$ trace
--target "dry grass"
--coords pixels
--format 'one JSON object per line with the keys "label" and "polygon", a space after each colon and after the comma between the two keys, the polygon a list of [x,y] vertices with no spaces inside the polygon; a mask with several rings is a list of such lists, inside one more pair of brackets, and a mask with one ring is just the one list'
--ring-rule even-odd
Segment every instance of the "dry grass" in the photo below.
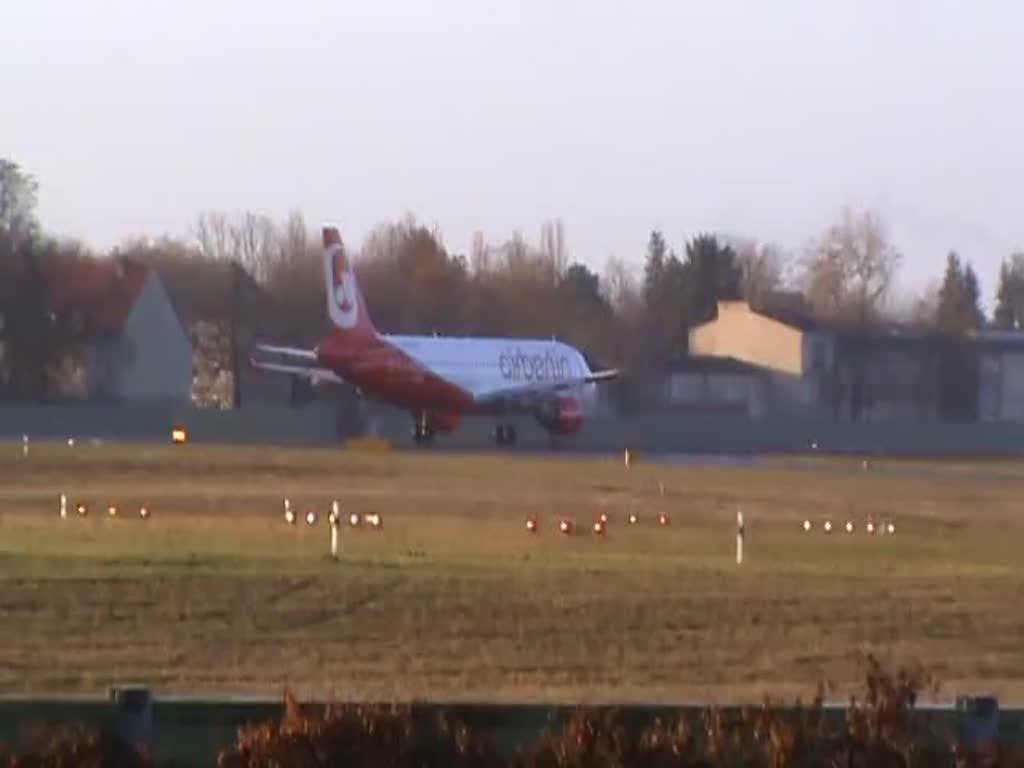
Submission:
{"label": "dry grass", "polygon": [[[147,681],[162,690],[279,692],[288,685],[303,696],[608,701],[750,698],[808,692],[823,677],[843,686],[857,684],[857,654],[872,653],[892,666],[921,661],[955,690],[994,691],[1017,698],[1024,692],[1024,583],[1021,505],[1024,477],[1005,467],[998,477],[953,467],[946,477],[862,472],[797,472],[780,469],[667,468],[641,463],[628,471],[612,460],[349,454],[339,452],[83,445],[35,447],[27,460],[12,446],[0,448],[0,687],[4,691],[98,691],[114,681]],[[382,532],[342,530],[345,563],[327,561],[327,527],[288,527],[280,514],[284,495],[300,513],[338,497],[347,511],[384,515]],[[869,515],[895,519],[894,537],[804,534],[798,525],[806,516],[819,523],[826,516],[863,525]],[[89,519],[58,520],[56,498],[62,491],[91,503]],[[740,505],[748,524],[747,563],[735,566],[733,520]],[[574,516],[582,531],[567,539],[553,528],[560,514]],[[612,517],[603,540],[585,530],[602,509]],[[144,501],[154,512],[147,522],[123,514]],[[528,514],[538,514],[543,530],[530,537],[522,524]],[[101,510],[112,500],[121,504],[122,518],[108,520]],[[673,515],[669,528],[655,524],[662,510]],[[624,523],[630,510],[642,515],[636,528]]]}

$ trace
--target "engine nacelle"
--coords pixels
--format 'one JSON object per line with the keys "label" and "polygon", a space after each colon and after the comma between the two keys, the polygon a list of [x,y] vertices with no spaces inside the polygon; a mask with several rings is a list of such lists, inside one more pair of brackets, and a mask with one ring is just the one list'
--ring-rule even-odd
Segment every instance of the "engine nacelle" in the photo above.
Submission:
{"label": "engine nacelle", "polygon": [[537,410],[536,417],[540,424],[550,432],[558,434],[574,434],[581,429],[584,419],[584,410],[581,401],[574,397],[562,396],[546,403]]}

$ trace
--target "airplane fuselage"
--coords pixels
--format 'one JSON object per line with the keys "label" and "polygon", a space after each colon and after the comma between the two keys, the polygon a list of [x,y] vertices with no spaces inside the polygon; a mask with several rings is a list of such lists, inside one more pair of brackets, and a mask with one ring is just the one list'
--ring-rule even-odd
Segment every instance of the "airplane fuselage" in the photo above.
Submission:
{"label": "airplane fuselage", "polygon": [[473,398],[477,393],[531,384],[578,380],[590,371],[582,354],[570,345],[552,340],[381,335],[356,349],[340,345],[334,347],[329,338],[317,349],[320,362],[361,389],[365,395],[403,408],[426,409],[467,413],[476,411]]}

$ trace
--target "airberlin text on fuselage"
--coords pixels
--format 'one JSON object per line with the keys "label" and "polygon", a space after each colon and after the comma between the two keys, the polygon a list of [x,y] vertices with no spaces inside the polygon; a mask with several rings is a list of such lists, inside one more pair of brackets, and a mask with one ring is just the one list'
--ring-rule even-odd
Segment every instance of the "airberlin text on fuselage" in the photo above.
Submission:
{"label": "airberlin text on fuselage", "polygon": [[556,355],[550,351],[543,354],[524,354],[521,349],[516,348],[502,353],[499,358],[499,368],[503,379],[511,381],[543,381],[567,379],[571,377],[571,368],[568,358],[564,355]]}

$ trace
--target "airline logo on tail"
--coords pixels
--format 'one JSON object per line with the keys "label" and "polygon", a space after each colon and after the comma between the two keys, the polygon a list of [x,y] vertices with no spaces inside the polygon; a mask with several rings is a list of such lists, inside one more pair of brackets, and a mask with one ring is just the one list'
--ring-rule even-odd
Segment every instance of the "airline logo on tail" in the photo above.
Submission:
{"label": "airline logo on tail", "polygon": [[331,293],[329,305],[330,318],[338,327],[348,330],[353,329],[358,322],[359,310],[358,292],[355,275],[352,270],[341,243],[331,245],[327,258],[331,268]]}

